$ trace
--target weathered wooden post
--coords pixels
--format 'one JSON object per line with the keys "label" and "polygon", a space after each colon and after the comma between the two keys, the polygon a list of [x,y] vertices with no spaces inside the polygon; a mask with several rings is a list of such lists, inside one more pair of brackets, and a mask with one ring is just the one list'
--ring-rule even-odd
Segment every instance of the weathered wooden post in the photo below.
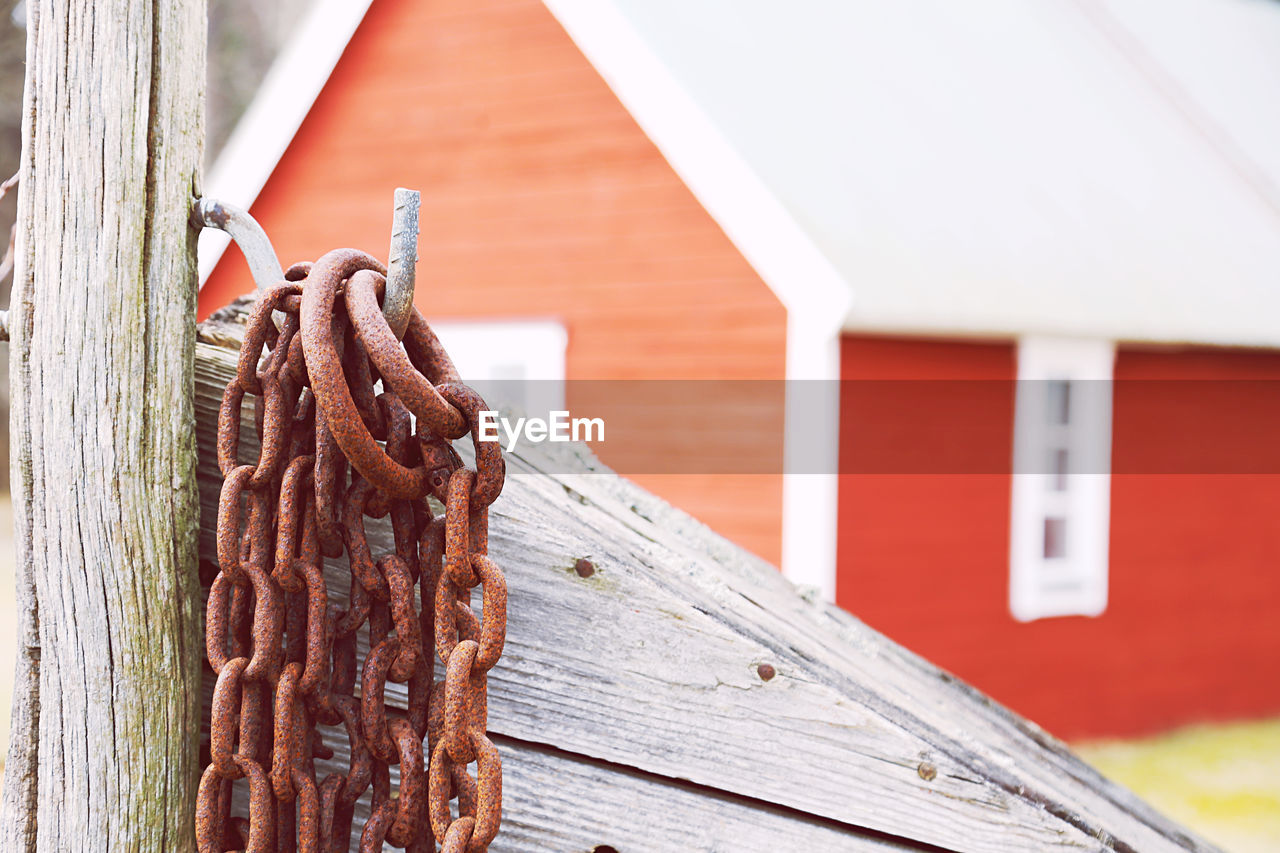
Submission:
{"label": "weathered wooden post", "polygon": [[201,159],[205,39],[204,0],[30,0],[17,260],[11,311],[12,463],[22,634],[10,752],[5,770],[3,850],[180,850],[191,849],[199,708],[200,648],[197,611],[195,454],[192,362],[194,341],[195,235],[187,224]]}

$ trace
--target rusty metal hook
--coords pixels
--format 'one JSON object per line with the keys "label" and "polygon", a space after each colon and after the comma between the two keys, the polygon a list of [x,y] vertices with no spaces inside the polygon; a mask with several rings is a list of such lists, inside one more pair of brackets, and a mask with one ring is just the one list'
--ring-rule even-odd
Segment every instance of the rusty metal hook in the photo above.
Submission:
{"label": "rusty metal hook", "polygon": [[[394,195],[394,215],[386,285],[382,311],[397,339],[403,338],[408,325],[414,298],[419,227],[420,192],[398,187]],[[259,293],[284,279],[282,267],[265,231],[244,208],[209,197],[199,198],[192,210],[191,221],[196,228],[211,227],[226,232],[243,252]]]}
{"label": "rusty metal hook", "polygon": [[[383,313],[397,338],[402,338],[408,326],[414,296],[420,193],[398,187],[395,191],[395,201],[392,238],[383,308]],[[247,210],[233,204],[206,197],[197,200],[191,215],[192,224],[197,228],[212,227],[226,232],[238,245],[245,257],[259,293],[284,279],[283,269],[267,234]]]}
{"label": "rusty metal hook", "polygon": [[394,194],[394,211],[392,235],[383,305],[383,314],[397,339],[403,338],[408,325],[413,306],[415,284],[419,222],[420,192],[398,187]]}
{"label": "rusty metal hook", "polygon": [[284,279],[282,267],[265,231],[246,210],[235,205],[208,197],[202,197],[196,201],[190,217],[192,225],[197,228],[210,227],[226,232],[243,252],[259,293]]}

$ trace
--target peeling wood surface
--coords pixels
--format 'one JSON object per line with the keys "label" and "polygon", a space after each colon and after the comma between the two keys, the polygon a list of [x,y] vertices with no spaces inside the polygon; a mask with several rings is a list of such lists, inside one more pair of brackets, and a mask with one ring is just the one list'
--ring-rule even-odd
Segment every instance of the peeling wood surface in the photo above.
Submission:
{"label": "peeling wood surface", "polygon": [[153,3],[140,0],[28,0],[28,44],[16,270],[11,307],[12,470],[22,635],[0,841],[4,851],[104,850],[177,851],[191,849],[199,711],[195,451],[192,391],[195,291],[195,238],[187,223],[201,152],[204,73],[204,2]]}
{"label": "peeling wood surface", "polygon": [[[490,726],[507,743],[508,827],[493,850],[586,850],[607,843],[619,850],[862,849],[1029,850],[1213,850],[1078,760],[1060,743],[838,610],[803,598],[774,570],[601,466],[584,450],[560,445],[508,456],[508,484],[492,510],[491,550],[507,573],[510,592],[508,639],[501,663],[490,674]],[[197,344],[197,404],[205,559],[213,557],[212,526],[220,480],[213,459],[213,432],[221,391],[234,369],[235,311],[202,329],[212,344]],[[561,796],[593,777],[621,793]],[[391,541],[384,525],[369,525],[375,553]],[[585,579],[572,570],[577,558],[590,558],[599,570]],[[759,663],[771,664],[778,674],[767,682],[757,675]],[[326,573],[339,588],[347,571],[331,565]],[[644,803],[668,803],[660,821]]]}

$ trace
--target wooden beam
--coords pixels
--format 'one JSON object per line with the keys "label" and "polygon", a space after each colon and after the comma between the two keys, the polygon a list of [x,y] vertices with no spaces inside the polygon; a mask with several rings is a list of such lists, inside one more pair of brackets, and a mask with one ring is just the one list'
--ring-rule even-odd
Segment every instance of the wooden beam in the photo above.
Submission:
{"label": "wooden beam", "polygon": [[157,3],[148,0],[30,0],[17,259],[11,311],[12,465],[22,637],[0,840],[5,851],[110,849],[150,851],[191,850],[199,709],[199,629],[195,567],[197,519],[192,371],[195,297],[195,235],[187,223],[202,151],[205,30],[204,0]]}
{"label": "wooden beam", "polygon": [[[604,468],[581,446],[545,445],[508,456],[508,483],[492,510],[491,551],[507,573],[510,594],[508,636],[502,661],[490,674],[490,726],[516,748],[507,752],[510,834],[500,835],[493,850],[588,850],[599,843],[625,849],[851,850],[893,848],[969,851],[1053,850],[1208,851],[1210,847],[1080,761],[1060,742],[830,605],[803,598],[777,571]],[[213,452],[216,415],[223,388],[233,373],[242,307],[205,324],[196,351],[203,559],[214,560],[213,532],[220,481]],[[331,591],[345,590],[350,574],[342,564],[325,568]],[[369,524],[373,553],[391,548],[386,525]],[[574,572],[575,560],[586,557],[597,567],[589,578]],[[633,803],[668,804],[661,821]],[[388,702],[404,704],[404,690],[388,684]],[[758,673],[764,662],[777,671],[767,682]],[[761,841],[804,837],[804,845]],[[610,789],[592,792],[592,778]]]}

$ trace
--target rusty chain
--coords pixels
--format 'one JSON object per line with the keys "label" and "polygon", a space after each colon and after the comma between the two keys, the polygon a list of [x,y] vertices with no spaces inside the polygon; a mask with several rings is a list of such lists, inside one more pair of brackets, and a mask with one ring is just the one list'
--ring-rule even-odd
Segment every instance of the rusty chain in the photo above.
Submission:
{"label": "rusty chain", "polygon": [[[217,677],[210,710],[209,758],[198,788],[196,828],[199,851],[347,851],[357,802],[367,795],[371,807],[357,849],[382,850],[384,841],[410,851],[485,852],[499,830],[502,796],[501,760],[487,733],[487,674],[502,654],[506,623],[506,583],[500,568],[488,555],[488,507],[502,490],[506,470],[498,443],[477,440],[482,398],[460,381],[451,360],[421,316],[413,311],[402,343],[388,325],[379,305],[385,270],[374,258],[353,250],[336,250],[312,264],[297,264],[259,298],[249,319],[236,374],[224,393],[218,424],[218,463],[223,476],[217,523],[218,572],[209,589],[206,617],[206,656]],[[334,757],[318,726],[342,728],[350,751],[346,771],[318,777],[316,761]],[[240,435],[245,396],[252,397],[259,448],[256,461],[242,462]],[[390,518],[395,550],[375,557],[366,535],[366,518]],[[324,559],[347,556],[350,592],[343,596],[324,569]],[[450,441],[472,435],[476,468],[464,468]],[[387,682],[406,687],[407,709],[395,711],[386,702]],[[236,784],[243,778],[248,797],[247,814],[236,814]],[[475,588],[480,587],[481,616],[471,609]],[[437,684],[433,654],[438,655],[445,676]],[[444,505],[444,515],[433,514],[428,495]],[[391,792],[391,768],[398,768],[398,791]]]}

